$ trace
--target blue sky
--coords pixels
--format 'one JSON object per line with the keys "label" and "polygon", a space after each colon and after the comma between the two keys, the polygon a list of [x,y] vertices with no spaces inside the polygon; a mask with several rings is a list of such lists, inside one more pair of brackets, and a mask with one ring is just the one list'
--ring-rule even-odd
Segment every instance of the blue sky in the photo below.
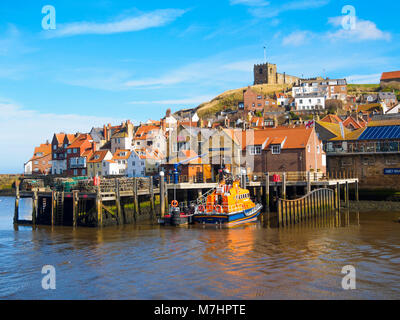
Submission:
{"label": "blue sky", "polygon": [[[51,138],[54,131],[86,131],[105,122],[117,123],[126,118],[138,122],[151,118],[158,119],[164,115],[167,108],[177,109],[196,106],[226,90],[245,86],[252,83],[252,65],[263,61],[263,46],[267,46],[267,60],[278,65],[278,71],[305,77],[324,75],[331,77],[346,77],[350,83],[378,83],[381,71],[400,70],[400,51],[398,15],[400,4],[396,1],[367,1],[291,0],[287,1],[263,0],[141,1],[63,1],[59,0],[31,1],[14,0],[0,3],[0,133],[0,173],[21,171],[23,164],[31,155],[35,146]],[[42,30],[42,8],[50,4],[56,9],[56,30]],[[357,18],[354,30],[345,30],[342,26],[342,9],[343,5],[354,5]]]}

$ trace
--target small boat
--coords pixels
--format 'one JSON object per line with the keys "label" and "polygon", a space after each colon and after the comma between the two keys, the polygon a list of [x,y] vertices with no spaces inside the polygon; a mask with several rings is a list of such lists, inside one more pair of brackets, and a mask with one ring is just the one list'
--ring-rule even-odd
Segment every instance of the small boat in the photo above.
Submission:
{"label": "small boat", "polygon": [[239,181],[234,181],[231,183],[227,183],[223,180],[214,191],[207,195],[205,203],[198,205],[193,216],[193,220],[195,223],[208,224],[226,224],[230,226],[242,223],[246,223],[255,221],[261,212],[262,206],[261,204],[256,204],[251,200],[249,191],[240,187]]}
{"label": "small boat", "polygon": [[169,214],[158,220],[158,223],[162,225],[170,225],[175,226],[191,224],[193,223],[193,215],[195,210],[194,206],[190,208],[184,207],[180,208],[178,201],[174,200],[173,200],[170,207]]}

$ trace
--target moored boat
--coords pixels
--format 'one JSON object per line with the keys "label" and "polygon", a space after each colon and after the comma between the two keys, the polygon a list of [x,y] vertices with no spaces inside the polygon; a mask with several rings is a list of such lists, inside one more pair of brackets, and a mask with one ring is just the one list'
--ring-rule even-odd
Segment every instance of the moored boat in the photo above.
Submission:
{"label": "moored boat", "polygon": [[227,183],[223,180],[216,189],[206,197],[206,202],[197,206],[193,218],[194,223],[211,224],[224,224],[233,225],[255,221],[261,212],[262,208],[262,204],[256,204],[251,200],[249,190],[241,188],[238,180],[231,183]]}

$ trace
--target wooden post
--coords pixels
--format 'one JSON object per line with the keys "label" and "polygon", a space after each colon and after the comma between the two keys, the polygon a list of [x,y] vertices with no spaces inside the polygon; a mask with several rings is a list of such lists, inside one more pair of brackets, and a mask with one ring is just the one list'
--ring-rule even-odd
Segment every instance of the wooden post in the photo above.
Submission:
{"label": "wooden post", "polygon": [[51,216],[51,225],[54,226],[55,222],[55,215],[57,202],[56,201],[57,196],[57,192],[53,190],[52,193],[52,199]]}
{"label": "wooden post", "polygon": [[96,199],[96,205],[97,217],[97,221],[98,227],[103,227],[103,218],[102,199],[100,189],[100,183],[97,188]]}
{"label": "wooden post", "polygon": [[282,224],[282,209],[281,204],[282,206],[282,202],[279,198],[278,201],[278,207],[277,205],[278,209],[278,226],[280,227],[284,226]]}
{"label": "wooden post", "polygon": [[348,209],[350,207],[349,198],[349,184],[347,179],[345,185],[345,189],[346,205]]}
{"label": "wooden post", "polygon": [[155,211],[155,207],[154,190],[153,181],[153,177],[152,175],[149,179],[149,183],[150,201],[150,211],[151,219],[154,219]]}
{"label": "wooden post", "polygon": [[336,205],[338,210],[340,210],[340,182],[337,182],[337,188],[336,186],[337,194],[337,203]]}
{"label": "wooden post", "polygon": [[138,188],[137,179],[135,176],[134,181],[133,191],[134,203],[134,219],[136,223],[136,221],[140,211],[139,205],[138,194]]}
{"label": "wooden post", "polygon": [[283,172],[282,177],[282,198],[286,200],[286,172]]}
{"label": "wooden post", "polygon": [[355,186],[355,199],[358,203],[359,199],[359,184],[357,180],[356,179]]}
{"label": "wooden post", "polygon": [[270,186],[269,177],[269,173],[266,173],[265,176],[265,209],[264,211],[268,213],[270,210]]}
{"label": "wooden post", "polygon": [[310,193],[311,191],[311,173],[309,170],[307,173],[307,193]]}
{"label": "wooden post", "polygon": [[73,194],[73,227],[77,227],[78,213],[78,202],[79,200],[78,195],[78,191],[74,189]]}
{"label": "wooden post", "polygon": [[33,194],[32,209],[32,225],[36,225],[36,221],[38,209],[38,192],[35,190]]}
{"label": "wooden post", "polygon": [[119,226],[120,225],[124,223],[122,215],[121,204],[120,190],[119,183],[119,179],[117,178],[113,181],[115,181],[115,200],[117,212],[118,222]]}
{"label": "wooden post", "polygon": [[19,181],[18,179],[15,183],[15,189],[16,193],[15,200],[14,220],[13,219],[14,224],[17,224],[19,219],[19,202],[20,198],[19,187]]}
{"label": "wooden post", "polygon": [[282,204],[282,222],[283,226],[286,226],[287,224],[287,208],[286,201],[283,201]]}

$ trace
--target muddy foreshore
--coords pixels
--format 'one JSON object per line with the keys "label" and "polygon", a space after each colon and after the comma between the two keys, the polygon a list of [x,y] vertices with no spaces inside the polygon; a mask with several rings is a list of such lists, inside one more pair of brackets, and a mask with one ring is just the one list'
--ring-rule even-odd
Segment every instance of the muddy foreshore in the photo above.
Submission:
{"label": "muddy foreshore", "polygon": [[400,213],[400,202],[398,201],[375,201],[363,200],[358,202],[356,201],[350,201],[349,209],[353,211],[354,210],[362,212],[378,211],[399,211]]}

